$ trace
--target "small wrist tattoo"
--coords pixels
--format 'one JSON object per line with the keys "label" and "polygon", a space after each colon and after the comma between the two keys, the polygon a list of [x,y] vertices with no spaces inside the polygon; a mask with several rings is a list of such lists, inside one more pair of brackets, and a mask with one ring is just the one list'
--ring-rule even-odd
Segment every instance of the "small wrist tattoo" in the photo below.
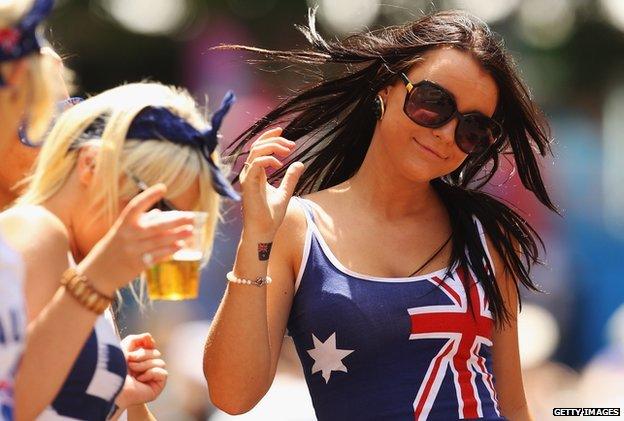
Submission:
{"label": "small wrist tattoo", "polygon": [[271,251],[272,243],[258,243],[258,257],[260,261],[265,261],[269,259],[269,256]]}

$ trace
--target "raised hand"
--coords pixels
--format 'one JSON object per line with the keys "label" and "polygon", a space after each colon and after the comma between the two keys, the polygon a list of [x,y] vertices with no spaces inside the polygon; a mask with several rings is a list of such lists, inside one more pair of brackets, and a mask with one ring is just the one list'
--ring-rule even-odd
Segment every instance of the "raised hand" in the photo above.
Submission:
{"label": "raised hand", "polygon": [[137,276],[140,272],[153,264],[165,260],[183,246],[183,240],[192,235],[193,229],[193,217],[191,213],[180,212],[170,213],[167,218],[146,218],[145,214],[164,194],[167,188],[162,184],[158,184],[147,189],[132,199],[103,238],[95,245],[91,251],[79,265],[79,270],[83,273],[93,282],[95,287],[103,293],[112,295],[116,289],[124,286]]}
{"label": "raised hand", "polygon": [[283,220],[290,199],[304,168],[303,162],[294,162],[289,166],[283,179],[278,187],[274,187],[267,182],[266,170],[270,168],[277,169],[283,168],[284,163],[278,158],[284,158],[291,154],[295,147],[295,143],[280,136],[282,132],[281,127],[264,132],[252,145],[249,155],[240,176],[243,201],[243,229],[245,233],[269,240],[273,238]]}

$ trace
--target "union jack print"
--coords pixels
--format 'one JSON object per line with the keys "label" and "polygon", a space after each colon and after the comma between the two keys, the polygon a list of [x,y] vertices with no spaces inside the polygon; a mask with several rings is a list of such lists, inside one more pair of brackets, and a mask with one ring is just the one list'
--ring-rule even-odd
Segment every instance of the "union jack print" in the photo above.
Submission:
{"label": "union jack print", "polygon": [[[483,414],[481,402],[476,383],[479,377],[483,381],[492,401],[497,402],[492,374],[487,371],[484,358],[479,354],[483,345],[492,347],[491,334],[494,322],[482,287],[475,282],[470,271],[459,268],[455,272],[455,276],[444,281],[438,277],[432,277],[430,281],[438,285],[451,300],[453,304],[418,307],[408,309],[411,319],[411,340],[442,338],[448,339],[431,362],[414,401],[414,414],[416,420],[426,420],[441,384],[448,370],[452,371],[457,397],[459,419],[482,418]],[[469,285],[471,304],[469,308],[463,285]]]}

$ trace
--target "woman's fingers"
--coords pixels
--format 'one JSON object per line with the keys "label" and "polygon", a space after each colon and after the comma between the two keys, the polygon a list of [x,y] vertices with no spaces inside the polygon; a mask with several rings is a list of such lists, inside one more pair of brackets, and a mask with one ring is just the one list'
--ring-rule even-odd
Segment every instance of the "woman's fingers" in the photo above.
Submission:
{"label": "woman's fingers", "polygon": [[181,244],[179,243],[172,246],[163,247],[149,251],[151,258],[151,262],[144,262],[144,266],[147,270],[155,264],[168,260],[169,260],[172,255],[176,252],[184,247],[183,243]]}
{"label": "woman's fingers", "polygon": [[258,142],[268,138],[275,137],[281,135],[281,134],[283,130],[281,127],[277,127],[272,129],[268,130],[261,134],[255,142]]}
{"label": "woman's fingers", "polygon": [[157,349],[152,349],[140,348],[133,351],[128,352],[127,357],[128,363],[133,362],[140,362],[151,359],[158,358],[162,356],[161,352]]}
{"label": "woman's fingers", "polygon": [[255,146],[251,149],[248,157],[246,162],[251,162],[255,159],[262,156],[267,156],[273,154],[282,157],[286,157],[291,153],[294,148],[294,144],[286,146],[278,143],[270,142],[271,143],[266,143],[256,147]]}
{"label": "woman's fingers", "polygon": [[244,183],[245,179],[250,176],[255,178],[265,176],[266,174],[265,169],[269,168],[278,169],[285,165],[275,156],[283,158],[286,157],[292,153],[296,146],[295,142],[289,140],[279,136],[282,132],[282,128],[275,128],[264,133],[253,143],[240,177],[241,183]]}
{"label": "woman's fingers", "polygon": [[157,367],[161,368],[165,368],[166,366],[165,362],[161,359],[157,358],[152,358],[154,359],[150,359],[142,361],[128,361],[128,368],[136,373],[142,373],[150,369]]}
{"label": "woman's fingers", "polygon": [[138,352],[144,349],[151,349],[155,347],[156,343],[153,337],[148,331],[144,333],[127,335],[123,340],[122,344],[128,353],[128,355],[133,352]]}
{"label": "woman's fingers", "polygon": [[167,370],[163,368],[157,367],[148,370],[142,374],[136,377],[137,380],[143,383],[154,382],[166,382],[168,374]]}
{"label": "woman's fingers", "polygon": [[148,237],[141,238],[137,247],[141,250],[150,250],[159,248],[164,246],[173,245],[178,241],[187,239],[193,235],[193,225],[183,225],[183,226],[165,231],[155,231],[155,234]]}
{"label": "woman's fingers", "polygon": [[289,199],[292,195],[300,177],[302,175],[304,168],[304,164],[300,162],[296,162],[291,164],[288,168],[284,177],[278,189],[282,189],[285,193]]}
{"label": "woman's fingers", "polygon": [[270,138],[260,139],[255,141],[250,148],[250,152],[255,148],[269,144],[276,144],[287,147],[292,147],[296,145],[295,142],[282,137],[272,137]]}
{"label": "woman's fingers", "polygon": [[277,169],[281,168],[284,164],[276,158],[272,156],[264,156],[255,159],[247,165],[247,171],[241,175],[241,184],[245,184],[245,180],[250,177],[253,179],[260,177],[266,176],[265,168],[272,168]]}
{"label": "woman's fingers", "polygon": [[135,221],[139,219],[140,215],[144,213],[163,197],[166,191],[166,185],[159,183],[150,187],[133,198],[123,210],[120,215],[119,220],[122,224],[129,220]]}
{"label": "woman's fingers", "polygon": [[192,225],[194,221],[194,216],[191,212],[176,211],[171,212],[149,213],[140,218],[140,225],[143,231],[144,236],[148,236],[155,235],[161,232],[186,225]]}

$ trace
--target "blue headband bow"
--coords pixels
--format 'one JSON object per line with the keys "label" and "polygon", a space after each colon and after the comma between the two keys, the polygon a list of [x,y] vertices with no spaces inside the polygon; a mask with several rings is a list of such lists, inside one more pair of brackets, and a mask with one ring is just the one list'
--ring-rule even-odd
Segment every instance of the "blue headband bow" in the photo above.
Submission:
{"label": "blue headband bow", "polygon": [[[12,27],[0,29],[0,62],[16,60],[32,53],[40,50],[43,40],[38,34],[37,29],[40,23],[49,15],[53,8],[54,0],[36,0],[29,12],[24,15],[17,25]],[[5,84],[0,75],[0,87]]]}
{"label": "blue headband bow", "polygon": [[[213,160],[211,156],[218,144],[218,131],[225,115],[235,100],[234,92],[228,91],[224,97],[220,106],[212,116],[211,125],[203,131],[199,131],[182,118],[172,113],[169,109],[162,107],[153,107],[149,106],[140,111],[129,126],[126,139],[139,140],[165,140],[182,145],[191,146],[199,150],[208,163],[210,169],[213,187],[218,194],[236,201],[240,201],[240,196],[233,188]],[[99,117],[93,124],[86,129],[84,133],[87,138],[101,136],[104,128],[103,119]]]}

